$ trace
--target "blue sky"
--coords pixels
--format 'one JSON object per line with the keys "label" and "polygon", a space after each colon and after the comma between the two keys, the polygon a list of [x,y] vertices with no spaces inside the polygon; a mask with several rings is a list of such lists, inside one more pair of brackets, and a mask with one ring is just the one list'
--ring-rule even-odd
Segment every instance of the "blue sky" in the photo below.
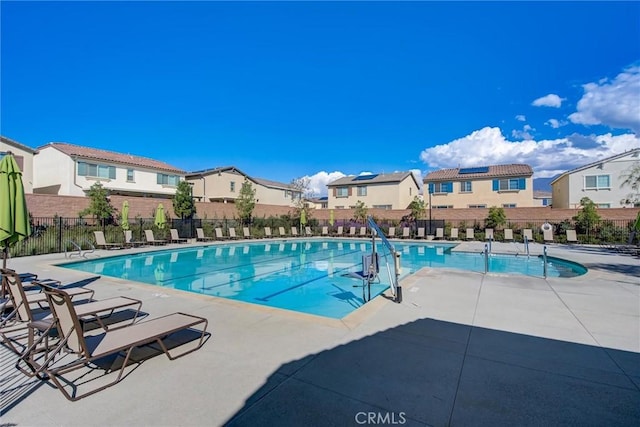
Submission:
{"label": "blue sky", "polygon": [[182,2],[1,2],[1,134],[35,148],[53,140],[151,157],[189,171],[233,165],[252,176],[284,182],[307,176],[315,193],[326,193],[326,183],[343,175],[414,170],[419,176],[440,168],[521,162],[531,164],[537,177],[549,177],[567,169],[640,146],[640,3],[632,2]]}

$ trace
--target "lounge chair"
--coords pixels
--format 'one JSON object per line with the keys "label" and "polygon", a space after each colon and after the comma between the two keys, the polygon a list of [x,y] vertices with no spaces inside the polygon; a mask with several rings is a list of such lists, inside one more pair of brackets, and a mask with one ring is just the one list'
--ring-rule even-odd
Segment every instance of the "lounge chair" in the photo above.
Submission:
{"label": "lounge chair", "polygon": [[252,238],[251,233],[249,227],[243,227],[243,237],[246,239],[248,239]]}
{"label": "lounge chair", "polygon": [[403,239],[408,238],[410,238],[410,228],[408,227],[403,227],[402,237]]}
{"label": "lounge chair", "polygon": [[494,229],[492,228],[486,228],[485,231],[485,239],[488,240],[495,240],[494,237]]}
{"label": "lounge chair", "polygon": [[387,235],[387,237],[392,238],[394,238],[396,233],[396,227],[392,227],[394,226],[390,227],[389,227]]}
{"label": "lounge chair", "polygon": [[527,241],[532,242],[533,240],[533,236],[532,229],[523,229],[523,234],[522,232],[523,238],[523,242],[526,238]]}
{"label": "lounge chair", "polygon": [[238,238],[236,232],[235,228],[233,227],[229,227],[228,230],[229,234],[229,238],[233,240],[235,240]]}
{"label": "lounge chair", "polygon": [[513,231],[512,229],[506,228],[508,229],[504,229],[504,241],[512,241],[514,240]]}
{"label": "lounge chair", "polygon": [[444,228],[437,227],[436,230],[435,239],[438,239],[443,240],[444,238]]}
{"label": "lounge chair", "polygon": [[566,230],[566,235],[567,243],[578,243],[578,240],[576,230]]}
{"label": "lounge chair", "polygon": [[305,226],[305,236],[309,237],[313,236],[313,234],[312,230],[310,226]]}
{"label": "lounge chair", "polygon": [[473,240],[475,239],[475,235],[474,230],[473,228],[466,228],[466,239],[469,240]]}
{"label": "lounge chair", "polygon": [[554,241],[553,230],[551,229],[547,229],[543,230],[543,240],[548,243],[553,243]]}
{"label": "lounge chair", "polygon": [[141,241],[134,241],[133,239],[133,235],[131,230],[124,230],[124,243],[125,247],[137,247],[141,246],[145,244],[145,242]]}
{"label": "lounge chair", "polygon": [[182,238],[180,237],[177,229],[172,229],[174,228],[170,229],[170,233],[171,239],[170,238],[171,243],[185,243],[189,240],[186,238]]}
{"label": "lounge chair", "polygon": [[419,227],[417,230],[417,236],[416,238],[420,239],[424,239],[425,237],[425,228],[423,227]]}
{"label": "lounge chair", "polygon": [[196,228],[196,235],[197,241],[208,241],[215,240],[215,238],[205,236],[205,234],[203,228]]}
{"label": "lounge chair", "polygon": [[[46,297],[45,293],[30,294],[26,293],[20,276],[10,270],[2,269],[2,284],[8,290],[12,307],[12,311],[4,316],[0,324],[0,341],[4,342],[14,353],[21,354],[27,347],[33,347],[36,330],[41,334],[49,332],[53,327],[53,318],[48,309],[40,310],[36,316],[31,308],[32,301],[30,295],[40,295]],[[92,301],[78,305],[79,318],[84,322],[95,321],[106,331],[108,327],[101,317],[109,316],[119,309],[136,309],[131,320],[133,323],[139,314],[142,303],[141,301],[125,297],[116,297],[104,300]],[[15,333],[29,328],[28,336]],[[20,344],[23,338],[28,338],[26,343]],[[89,295],[93,296],[93,292],[89,293],[85,290],[85,296]],[[18,349],[18,344],[22,349]]]}
{"label": "lounge chair", "polygon": [[285,228],[281,226],[278,228],[279,234],[279,236],[282,237],[287,237],[285,230]]}
{"label": "lounge chair", "polygon": [[264,237],[266,238],[270,238],[272,237],[271,228],[269,227],[264,227]]}
{"label": "lounge chair", "polygon": [[294,237],[299,237],[299,236],[298,232],[297,227],[293,226],[291,228],[291,236]]}
{"label": "lounge chair", "polygon": [[451,228],[450,233],[450,239],[453,240],[458,240],[459,238],[459,229],[457,228]]}
{"label": "lounge chair", "polygon": [[342,226],[338,226],[337,229],[336,235],[339,236],[343,236],[344,232],[344,227]]}
{"label": "lounge chair", "polygon": [[216,240],[224,240],[228,239],[228,236],[224,236],[222,229],[223,228],[218,227],[214,229],[215,233],[215,236]]}
{"label": "lounge chair", "polygon": [[152,230],[148,229],[149,230],[144,230],[147,243],[154,245],[163,245],[167,243],[167,240],[161,239],[156,239]]}
{"label": "lounge chair", "polygon": [[362,226],[364,227],[360,227],[360,229],[359,236],[362,237],[366,237],[367,235],[366,227]]}
{"label": "lounge chair", "polygon": [[321,235],[324,236],[328,236],[329,234],[328,226],[323,226],[321,230]]}
{"label": "lounge chair", "polygon": [[[57,346],[51,349],[38,369],[52,381],[68,400],[75,401],[114,385],[122,379],[126,368],[130,363],[132,353],[135,348],[156,343],[167,356],[171,360],[197,350],[204,344],[208,322],[205,318],[183,313],[175,313],[120,328],[107,331],[97,335],[85,336],[78,316],[77,307],[73,305],[70,298],[64,291],[44,286],[44,291],[50,303],[55,319],[60,340]],[[73,380],[66,378],[64,375],[86,366],[95,369],[100,368],[93,361],[109,356],[120,355],[125,355],[119,373],[113,381],[81,394]],[[171,354],[165,340],[174,334],[185,331],[193,331],[197,325],[203,329],[198,331],[199,339],[195,347],[176,355]],[[66,390],[65,386],[73,388],[71,394]],[[83,384],[87,383],[83,375],[81,379]],[[107,369],[112,370],[110,365]]]}
{"label": "lounge chair", "polygon": [[354,226],[352,226],[349,228],[349,232],[348,236],[351,237],[356,237],[356,227]]}
{"label": "lounge chair", "polygon": [[112,243],[106,242],[106,240],[103,231],[94,231],[94,235],[96,243],[97,248],[108,249],[121,249],[122,247],[123,246],[118,243]]}

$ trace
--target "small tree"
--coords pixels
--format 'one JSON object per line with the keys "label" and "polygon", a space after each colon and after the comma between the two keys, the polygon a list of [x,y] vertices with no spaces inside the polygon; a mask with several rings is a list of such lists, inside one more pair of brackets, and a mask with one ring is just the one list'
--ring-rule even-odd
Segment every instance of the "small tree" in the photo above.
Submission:
{"label": "small tree", "polygon": [[243,224],[247,224],[250,222],[255,205],[256,204],[255,199],[256,190],[253,187],[250,181],[245,178],[245,179],[240,189],[239,196],[235,203],[237,212],[239,218]]}
{"label": "small tree", "polygon": [[183,219],[187,218],[188,219],[193,218],[196,212],[196,208],[192,193],[192,186],[186,181],[180,181],[177,187],[175,196],[173,200],[173,207],[176,215]]}
{"label": "small tree", "polygon": [[79,212],[79,216],[82,217],[86,215],[92,215],[94,218],[99,220],[101,225],[104,227],[106,220],[112,220],[115,210],[115,209],[110,203],[108,196],[108,190],[104,188],[100,182],[95,182],[90,188],[87,194],[90,199],[90,203],[89,207]]}
{"label": "small tree", "polygon": [[493,206],[489,208],[488,214],[485,220],[485,227],[495,229],[506,224],[506,215],[504,209],[505,208]]}
{"label": "small tree", "polygon": [[411,221],[415,221],[424,217],[426,213],[426,205],[424,201],[417,196],[416,195],[409,205],[410,217]]}
{"label": "small tree", "polygon": [[576,224],[576,228],[579,233],[588,234],[592,226],[600,221],[600,216],[597,211],[596,205],[591,199],[587,197],[583,197],[580,201],[582,208],[573,218]]}
{"label": "small tree", "polygon": [[367,214],[368,210],[364,202],[358,200],[354,208],[354,217],[357,222],[360,222],[365,223],[367,218]]}

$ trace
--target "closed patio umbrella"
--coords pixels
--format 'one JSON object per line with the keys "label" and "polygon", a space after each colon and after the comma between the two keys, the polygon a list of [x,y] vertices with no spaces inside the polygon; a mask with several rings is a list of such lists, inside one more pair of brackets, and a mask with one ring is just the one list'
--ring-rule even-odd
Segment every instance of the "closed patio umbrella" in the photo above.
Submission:
{"label": "closed patio umbrella", "polygon": [[332,227],[334,224],[334,211],[332,210],[330,212],[329,219],[329,223]]}
{"label": "closed patio umbrella", "polygon": [[0,162],[0,246],[4,247],[3,254],[3,268],[6,268],[7,259],[9,246],[27,237],[31,234],[31,230],[22,180],[22,173],[12,154],[9,153],[4,156]]}
{"label": "closed patio umbrella", "polygon": [[129,206],[128,201],[124,200],[121,215],[121,226],[123,230],[129,230],[130,226],[129,225],[128,218]]}
{"label": "closed patio umbrella", "polygon": [[155,221],[155,225],[160,229],[164,228],[164,227],[166,223],[166,218],[163,205],[161,202],[156,209]]}
{"label": "closed patio umbrella", "polygon": [[301,228],[305,226],[307,222],[306,217],[306,211],[303,209],[300,214],[300,220]]}

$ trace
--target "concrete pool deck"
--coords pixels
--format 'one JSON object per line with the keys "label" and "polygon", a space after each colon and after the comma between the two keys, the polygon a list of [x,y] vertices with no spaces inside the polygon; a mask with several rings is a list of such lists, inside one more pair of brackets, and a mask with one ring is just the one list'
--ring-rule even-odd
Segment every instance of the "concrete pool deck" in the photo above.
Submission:
{"label": "concrete pool deck", "polygon": [[[589,268],[588,274],[573,278],[542,278],[474,273],[454,270],[425,268],[402,280],[404,300],[400,305],[381,296],[339,321],[104,277],[97,277],[52,265],[65,260],[63,254],[11,259],[8,266],[22,272],[29,271],[67,283],[82,282],[96,291],[96,299],[120,295],[141,299],[149,318],[180,310],[208,318],[210,338],[200,350],[172,362],[162,355],[147,359],[117,385],[76,402],[70,402],[47,382],[29,379],[15,369],[15,355],[0,345],[1,426],[142,426],[367,425],[638,425],[640,421],[640,259],[588,246],[548,245],[548,255],[579,262]],[[494,253],[522,252],[515,244],[493,243]],[[484,242],[463,242],[456,250],[483,251]],[[92,255],[107,256],[125,252],[97,251]],[[543,245],[531,245],[532,254],[540,253]]]}

